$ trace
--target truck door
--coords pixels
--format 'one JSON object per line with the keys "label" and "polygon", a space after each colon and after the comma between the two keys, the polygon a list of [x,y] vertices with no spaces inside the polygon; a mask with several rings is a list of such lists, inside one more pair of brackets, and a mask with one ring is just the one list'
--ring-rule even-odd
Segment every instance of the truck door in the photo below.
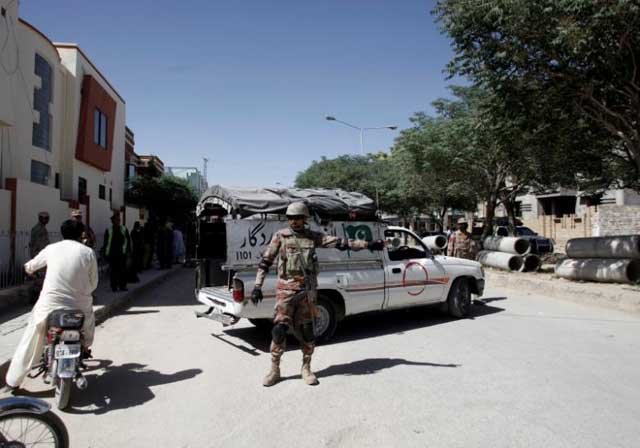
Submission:
{"label": "truck door", "polygon": [[386,308],[399,308],[415,305],[433,303],[441,301],[445,286],[448,280],[445,275],[444,268],[436,262],[430,252],[416,235],[406,230],[394,229],[389,229],[384,231],[388,244],[385,253],[385,287],[387,291],[387,299]]}

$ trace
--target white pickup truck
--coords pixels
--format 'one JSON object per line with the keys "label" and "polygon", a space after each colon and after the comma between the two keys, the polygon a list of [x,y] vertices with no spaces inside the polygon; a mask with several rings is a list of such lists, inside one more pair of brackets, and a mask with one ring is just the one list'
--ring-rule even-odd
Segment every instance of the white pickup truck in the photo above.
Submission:
{"label": "white pickup truck", "polygon": [[[472,304],[472,294],[482,296],[484,288],[484,272],[479,262],[438,255],[434,256],[417,235],[405,228],[388,226],[380,221],[341,221],[319,222],[311,220],[309,225],[328,234],[355,239],[385,239],[388,244],[383,251],[339,251],[335,249],[317,249],[320,268],[318,283],[318,302],[319,316],[315,324],[316,338],[321,341],[329,339],[334,333],[339,322],[347,316],[363,313],[421,306],[438,303],[454,317],[461,318],[469,315]],[[200,264],[197,271],[196,299],[210,308],[206,313],[196,313],[201,317],[208,317],[227,325],[236,323],[240,318],[247,318],[257,326],[268,325],[272,317],[275,303],[275,268],[270,272],[263,286],[264,300],[256,307],[248,299],[255,282],[257,264],[273,233],[287,225],[286,221],[268,218],[265,213],[261,219],[224,219],[219,216],[212,220],[203,211],[200,223]],[[206,256],[207,248],[214,248],[213,255]]]}

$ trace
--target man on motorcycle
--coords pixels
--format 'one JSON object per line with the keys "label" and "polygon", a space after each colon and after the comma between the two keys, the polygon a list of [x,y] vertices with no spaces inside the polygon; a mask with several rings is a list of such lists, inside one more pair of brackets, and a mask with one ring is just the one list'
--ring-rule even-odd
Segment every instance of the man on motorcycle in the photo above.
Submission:
{"label": "man on motorcycle", "polygon": [[12,359],[6,378],[7,388],[14,389],[19,387],[32,366],[40,360],[46,335],[47,317],[51,311],[61,309],[81,309],[85,316],[83,328],[83,347],[87,348],[92,344],[95,324],[93,310],[92,292],[96,289],[98,282],[97,260],[93,251],[80,242],[85,226],[76,220],[66,220],[61,227],[63,241],[48,245],[31,260],[25,264],[25,271],[29,274],[47,266],[43,287],[38,301],[34,307],[27,327]]}

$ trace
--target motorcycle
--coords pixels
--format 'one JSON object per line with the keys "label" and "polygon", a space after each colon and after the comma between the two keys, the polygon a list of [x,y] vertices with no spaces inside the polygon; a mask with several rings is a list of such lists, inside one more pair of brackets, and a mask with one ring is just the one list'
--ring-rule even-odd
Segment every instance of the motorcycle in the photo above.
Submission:
{"label": "motorcycle", "polygon": [[21,448],[35,446],[58,448],[68,448],[69,444],[68,433],[63,422],[50,410],[50,406],[44,401],[32,398],[22,397],[11,397],[0,400],[0,448]]}
{"label": "motorcycle", "polygon": [[42,362],[33,368],[39,371],[30,377],[34,378],[42,374],[46,384],[54,383],[55,389],[55,400],[57,408],[63,410],[69,405],[73,383],[80,390],[85,390],[88,384],[85,377],[80,370],[85,367],[83,360],[90,357],[89,353],[83,350],[82,345],[83,334],[81,330],[84,322],[84,313],[80,310],[72,310],[64,309],[52,311],[47,317],[47,337],[42,356]]}

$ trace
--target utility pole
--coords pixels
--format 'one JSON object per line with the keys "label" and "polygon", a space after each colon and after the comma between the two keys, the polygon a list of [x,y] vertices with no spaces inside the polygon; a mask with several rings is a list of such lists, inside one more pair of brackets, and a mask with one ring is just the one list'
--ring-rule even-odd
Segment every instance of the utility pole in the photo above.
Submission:
{"label": "utility pole", "polygon": [[203,159],[203,175],[204,181],[203,192],[208,186],[208,172],[207,167],[209,159],[205,157]]}

